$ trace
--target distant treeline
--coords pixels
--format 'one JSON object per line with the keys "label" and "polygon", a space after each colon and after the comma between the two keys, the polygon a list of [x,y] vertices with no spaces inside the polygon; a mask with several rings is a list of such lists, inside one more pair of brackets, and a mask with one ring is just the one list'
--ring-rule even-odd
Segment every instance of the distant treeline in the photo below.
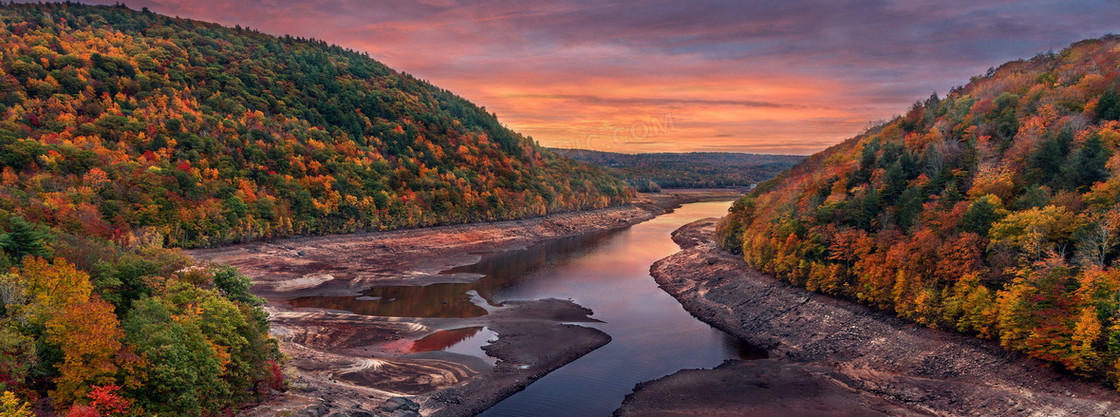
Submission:
{"label": "distant treeline", "polygon": [[712,152],[627,154],[576,149],[551,149],[558,153],[581,162],[606,168],[641,191],[657,191],[661,188],[711,188],[748,186],[771,178],[802,160],[802,156]]}

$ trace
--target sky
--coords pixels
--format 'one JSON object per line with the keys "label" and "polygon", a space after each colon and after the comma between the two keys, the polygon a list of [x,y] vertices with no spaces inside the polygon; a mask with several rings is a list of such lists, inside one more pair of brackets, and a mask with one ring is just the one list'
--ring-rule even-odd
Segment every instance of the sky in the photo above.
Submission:
{"label": "sky", "polygon": [[1120,32],[1120,11],[1111,0],[1089,1],[744,0],[736,1],[671,0],[651,1],[605,0],[414,0],[392,1],[348,0],[128,0],[128,7],[199,20],[248,27],[272,34],[315,38],[363,52],[392,67],[450,90],[494,112],[504,124],[548,146],[619,152],[725,151],[808,155],[858,134],[873,123],[889,119],[935,92],[941,94],[1004,62],[1063,48],[1076,41]]}

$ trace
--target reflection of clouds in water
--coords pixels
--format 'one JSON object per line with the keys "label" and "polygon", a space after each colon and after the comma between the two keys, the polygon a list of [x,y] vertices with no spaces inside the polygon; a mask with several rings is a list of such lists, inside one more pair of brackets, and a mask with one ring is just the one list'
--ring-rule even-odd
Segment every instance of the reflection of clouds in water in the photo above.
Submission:
{"label": "reflection of clouds in water", "polygon": [[611,237],[617,235],[618,231],[604,231],[546,242],[521,250],[508,251],[484,256],[477,263],[446,270],[444,274],[472,274],[482,277],[472,282],[439,283],[422,286],[384,286],[369,288],[359,297],[342,296],[330,297],[301,297],[289,301],[294,307],[317,308],[346,311],[370,316],[440,318],[468,318],[486,315],[491,307],[499,307],[505,289],[522,285],[526,279],[531,279],[531,273],[549,265],[556,265],[592,252]]}
{"label": "reflection of clouds in water", "polygon": [[[607,231],[549,241],[523,249],[482,256],[479,262],[446,270],[444,274],[476,274],[482,278],[466,283],[440,283],[423,286],[387,286],[370,288],[359,297],[301,297],[291,301],[293,306],[331,309],[375,316],[439,318],[466,318],[486,315],[491,306],[496,307],[503,301],[514,299],[530,299],[550,297],[571,298],[578,303],[596,302],[606,292],[627,291],[635,295],[647,295],[661,290],[652,285],[632,285],[623,281],[603,280],[619,271],[648,270],[648,266],[655,260],[676,251],[677,247],[667,236],[686,219],[723,215],[730,202],[707,202],[690,204],[636,227],[615,231]],[[632,306],[640,297],[618,297],[611,301]],[[563,277],[556,277],[556,268],[564,268]]]}
{"label": "reflection of clouds in water", "polygon": [[483,328],[481,326],[467,328],[444,330],[437,331],[423,338],[413,341],[412,345],[409,350],[410,353],[417,353],[444,350],[478,333]]}
{"label": "reflection of clouds in water", "polygon": [[610,343],[544,377],[526,389],[485,412],[481,416],[523,416],[609,415],[636,384],[670,374],[684,368],[703,368],[716,366],[728,359],[749,358],[742,346],[729,340],[727,335],[697,320],[684,310],[676,300],[660,289],[649,275],[649,267],[654,261],[680,250],[670,238],[670,233],[681,225],[697,219],[724,215],[731,202],[713,202],[688,204],[670,213],[620,232],[584,256],[536,272],[504,296],[512,298],[528,298],[548,296],[568,298],[594,311],[593,317],[605,322],[588,325],[608,333],[613,338]]}
{"label": "reflection of clouds in water", "polygon": [[[648,273],[651,263],[678,250],[669,234],[679,226],[697,219],[724,215],[731,202],[691,203],[653,220],[622,230],[553,241],[520,250],[483,256],[477,264],[455,268],[445,273],[477,273],[485,276],[473,282],[435,284],[422,287],[378,287],[365,292],[365,297],[379,297],[383,299],[361,301],[351,297],[312,300],[324,307],[330,300],[337,308],[362,313],[430,314],[416,317],[474,317],[486,314],[487,306],[513,299],[568,298],[594,311],[593,317],[605,323],[579,323],[608,332],[614,341],[532,384],[524,395],[537,395],[533,400],[518,400],[519,394],[488,415],[539,415],[541,395],[546,402],[561,402],[569,413],[560,415],[608,415],[636,383],[660,377],[683,368],[712,367],[727,359],[750,357],[749,349],[690,316],[672,297],[660,290]],[[470,355],[494,362],[480,348],[500,336],[483,326],[442,330],[399,347],[411,355],[450,354]],[[579,400],[585,404],[568,404]]]}
{"label": "reflection of clouds in water", "polygon": [[489,356],[481,348],[496,340],[500,336],[488,328],[479,326],[466,328],[443,330],[438,331],[418,340],[413,341],[406,353],[419,353],[440,351],[478,357],[493,365],[497,359]]}
{"label": "reflection of clouds in water", "polygon": [[397,286],[377,287],[363,292],[363,296],[356,297],[348,296],[336,296],[326,297],[318,296],[300,297],[289,301],[293,307],[318,308],[346,311],[358,314],[389,317],[462,318],[483,316],[487,314],[487,310],[472,302],[472,297],[466,293],[471,289],[470,284],[447,283],[424,286]]}

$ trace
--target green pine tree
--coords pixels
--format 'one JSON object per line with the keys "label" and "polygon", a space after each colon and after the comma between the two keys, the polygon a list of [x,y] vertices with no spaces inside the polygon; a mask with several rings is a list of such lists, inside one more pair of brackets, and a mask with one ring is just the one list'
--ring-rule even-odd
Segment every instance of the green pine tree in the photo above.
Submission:
{"label": "green pine tree", "polygon": [[9,232],[0,236],[0,246],[14,261],[19,262],[27,256],[36,256],[45,257],[49,255],[50,251],[46,244],[50,235],[34,224],[29,223],[21,217],[12,217],[9,221]]}

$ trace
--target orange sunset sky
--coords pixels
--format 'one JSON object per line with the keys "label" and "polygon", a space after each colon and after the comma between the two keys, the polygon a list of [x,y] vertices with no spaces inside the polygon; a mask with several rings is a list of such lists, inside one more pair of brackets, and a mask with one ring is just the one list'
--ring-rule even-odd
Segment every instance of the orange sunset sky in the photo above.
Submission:
{"label": "orange sunset sky", "polygon": [[1060,49],[1074,41],[1120,31],[1120,9],[1108,1],[895,1],[883,0],[813,1],[640,1],[606,0],[552,1],[429,0],[397,1],[315,0],[211,1],[202,0],[128,0],[127,6],[182,17],[253,28],[271,34],[312,37],[368,53],[388,65],[448,89],[495,112],[505,124],[547,146],[583,148],[619,152],[708,151],[810,154],[858,133],[870,124],[904,112],[913,102],[950,89],[1002,62]]}

